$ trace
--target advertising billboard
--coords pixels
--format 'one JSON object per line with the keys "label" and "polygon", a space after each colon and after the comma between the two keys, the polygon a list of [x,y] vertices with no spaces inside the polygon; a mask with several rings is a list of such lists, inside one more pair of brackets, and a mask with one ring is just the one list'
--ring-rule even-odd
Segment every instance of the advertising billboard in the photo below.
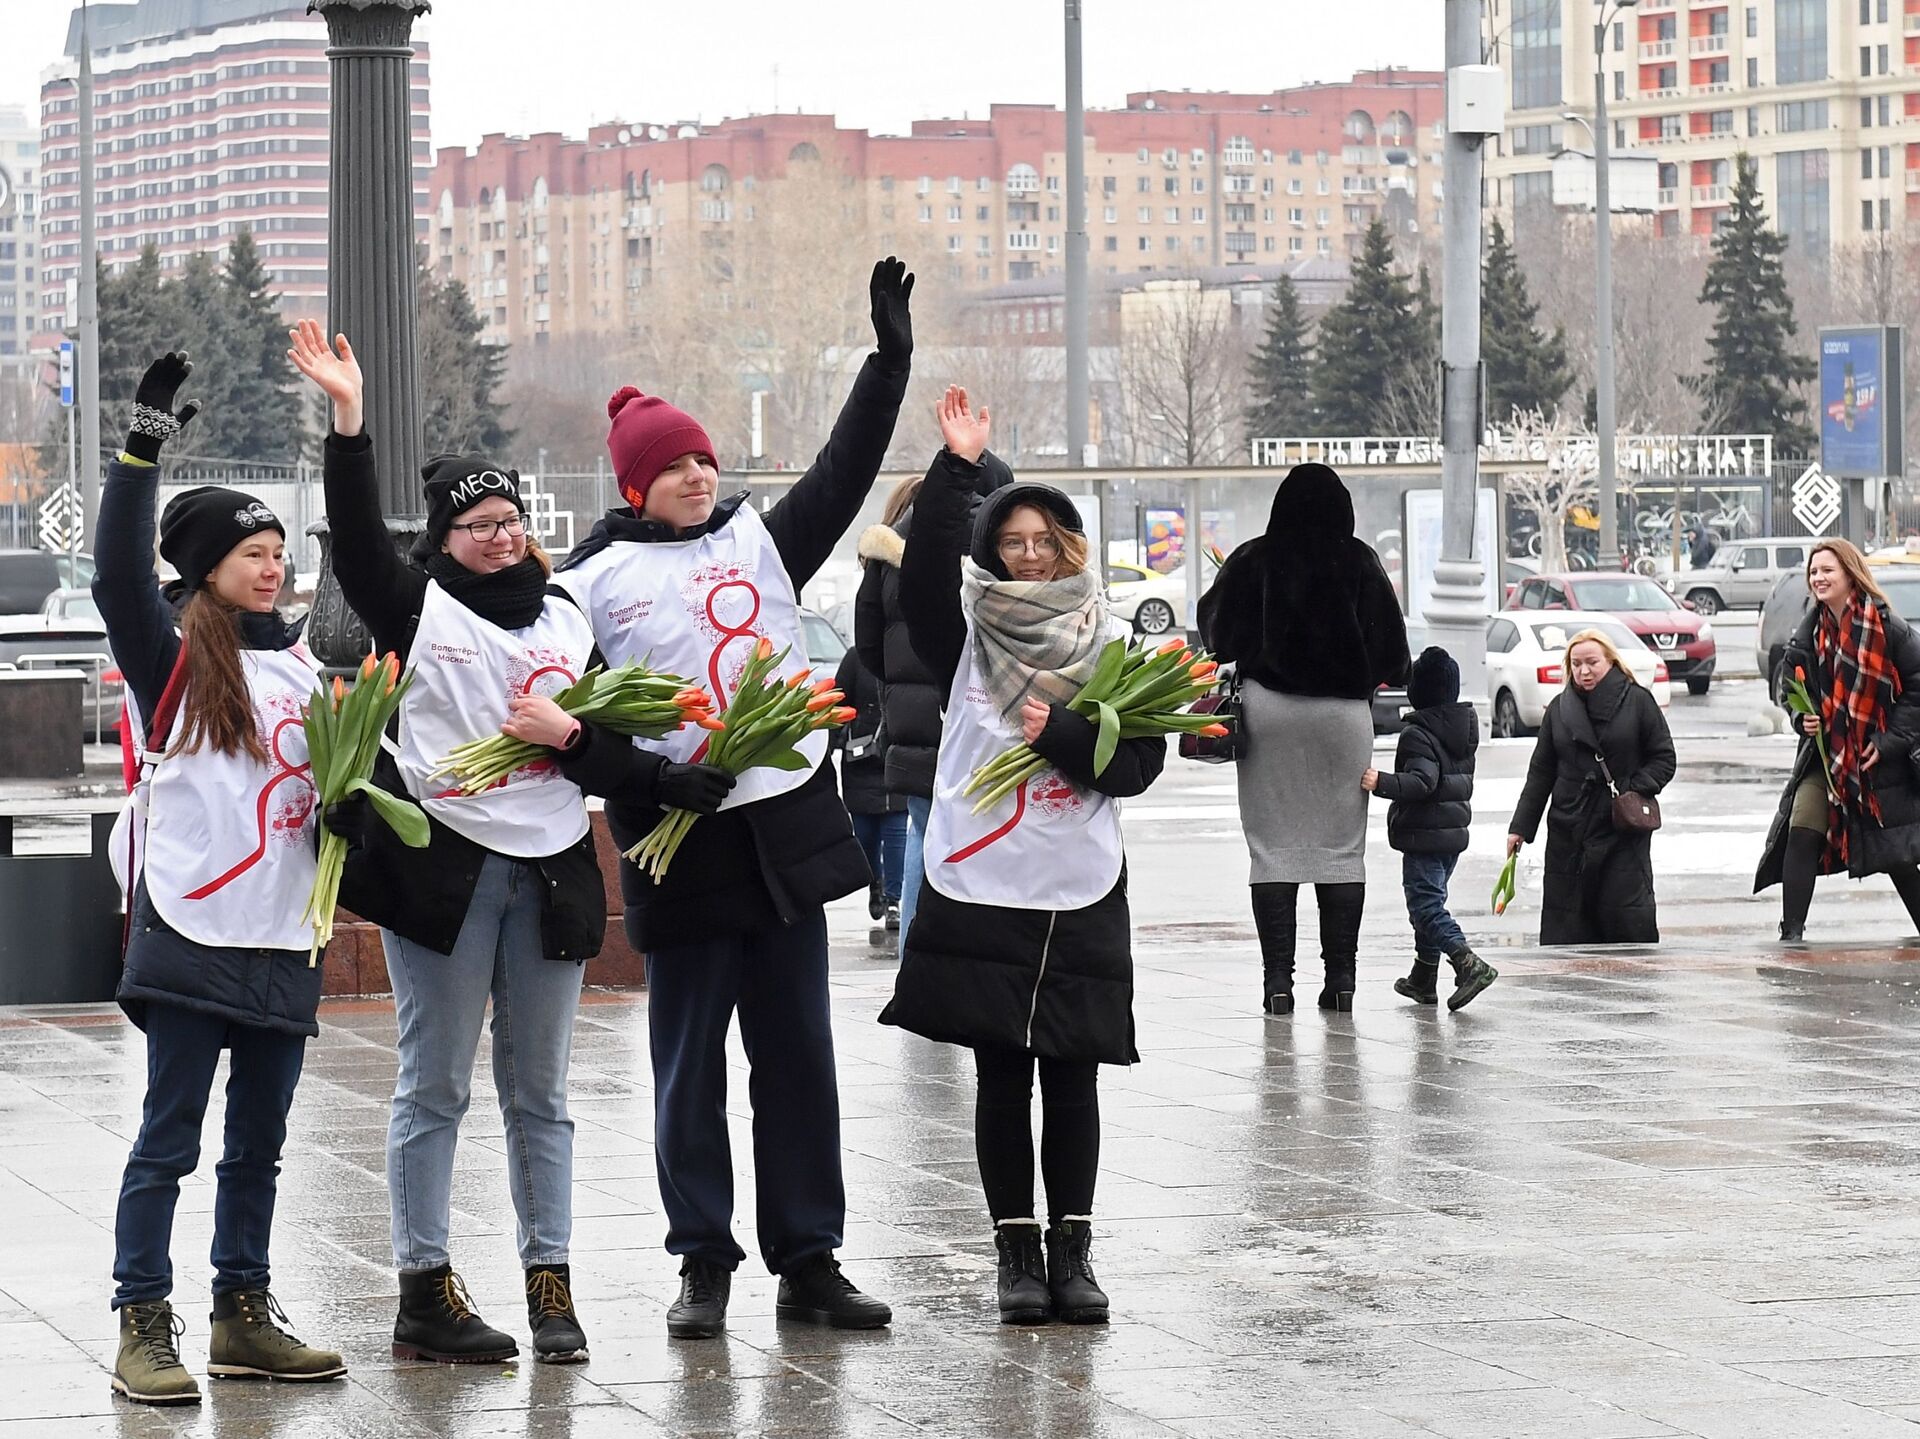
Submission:
{"label": "advertising billboard", "polygon": [[1823,328],[1819,333],[1819,410],[1820,468],[1826,475],[1844,478],[1869,478],[1900,474],[1904,467],[1902,452],[1901,327],[1869,327]]}

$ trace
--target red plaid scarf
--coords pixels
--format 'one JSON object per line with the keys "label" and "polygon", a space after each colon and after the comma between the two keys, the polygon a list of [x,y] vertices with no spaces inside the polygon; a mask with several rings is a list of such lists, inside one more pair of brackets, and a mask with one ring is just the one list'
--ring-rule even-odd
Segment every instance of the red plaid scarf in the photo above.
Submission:
{"label": "red plaid scarf", "polygon": [[1900,692],[1900,675],[1888,656],[1886,627],[1879,605],[1868,596],[1856,594],[1841,621],[1821,605],[1816,632],[1816,655],[1830,681],[1821,701],[1821,717],[1826,729],[1834,787],[1842,802],[1830,809],[1828,846],[1844,865],[1849,859],[1845,814],[1870,816],[1878,824],[1882,819],[1880,803],[1861,764],[1873,735],[1883,730]]}

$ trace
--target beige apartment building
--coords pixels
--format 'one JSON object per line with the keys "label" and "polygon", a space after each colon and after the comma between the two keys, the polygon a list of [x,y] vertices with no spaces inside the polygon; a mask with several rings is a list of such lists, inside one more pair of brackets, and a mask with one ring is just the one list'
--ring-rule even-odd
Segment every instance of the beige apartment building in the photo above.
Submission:
{"label": "beige apartment building", "polygon": [[[1758,182],[1776,224],[1805,253],[1824,254],[1880,233],[1904,229],[1920,215],[1920,0],[1642,0],[1619,14],[1598,37],[1613,142],[1621,151],[1655,155],[1659,163],[1655,225],[1661,234],[1711,235],[1728,210],[1734,157],[1744,151],[1756,161]],[[1515,218],[1551,200],[1550,156],[1561,147],[1589,150],[1584,127],[1562,120],[1568,110],[1591,120],[1594,110],[1596,20],[1616,7],[1593,0],[1484,0],[1489,55],[1506,70],[1510,87],[1506,133],[1485,168],[1488,204]]]}
{"label": "beige apartment building", "polygon": [[[485,137],[476,150],[441,149],[430,184],[428,242],[438,271],[467,285],[491,342],[540,345],[557,337],[622,333],[641,320],[648,287],[693,272],[724,285],[731,261],[801,185],[811,206],[837,204],[877,251],[911,254],[921,267],[971,291],[1043,279],[1065,268],[1065,114],[1052,106],[1005,104],[982,119],[920,121],[898,138],[838,127],[832,115],[773,114],[702,125],[597,125],[583,141],[552,134]],[[1376,217],[1409,235],[1438,225],[1442,90],[1437,72],[1363,71],[1349,82],[1250,95],[1157,91],[1129,95],[1126,109],[1088,113],[1086,165],[1090,264],[1095,275],[1276,268],[1316,260],[1344,262]]]}

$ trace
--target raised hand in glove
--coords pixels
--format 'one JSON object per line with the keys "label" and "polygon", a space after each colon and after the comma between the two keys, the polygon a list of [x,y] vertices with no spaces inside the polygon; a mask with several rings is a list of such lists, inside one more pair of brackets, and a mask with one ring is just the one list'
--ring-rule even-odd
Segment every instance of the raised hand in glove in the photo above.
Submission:
{"label": "raised hand in glove", "polygon": [[903,370],[908,367],[913,347],[909,303],[915,276],[907,271],[904,262],[890,256],[875,264],[870,281],[872,319],[877,339],[877,349],[882,362],[890,369]]}
{"label": "raised hand in glove", "polygon": [[687,810],[700,815],[710,815],[716,812],[737,781],[733,774],[717,766],[667,762],[661,769],[656,786],[656,800],[662,807]]}
{"label": "raised hand in glove", "polygon": [[144,374],[136,392],[133,418],[125,448],[125,454],[150,464],[157,462],[162,445],[195,417],[201,407],[197,400],[189,401],[176,412],[174,406],[177,393],[193,369],[186,352],[169,352],[151,363]]}

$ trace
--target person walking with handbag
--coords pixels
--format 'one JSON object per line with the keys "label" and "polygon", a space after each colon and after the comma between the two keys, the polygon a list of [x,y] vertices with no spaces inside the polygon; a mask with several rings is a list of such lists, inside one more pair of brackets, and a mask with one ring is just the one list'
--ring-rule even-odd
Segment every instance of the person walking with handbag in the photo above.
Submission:
{"label": "person walking with handbag", "polygon": [[[893,995],[880,1021],[974,1051],[977,1067],[976,1154],[999,1255],[998,1306],[1002,1323],[1106,1323],[1110,1306],[1091,1269],[1092,1215],[1100,1142],[1098,1065],[1135,1063],[1129,908],[1118,799],[1144,792],[1165,765],[1164,737],[1121,739],[1105,769],[1095,770],[1096,725],[1066,707],[1088,681],[1111,634],[1101,578],[1073,503],[1053,486],[1016,482],[973,504],[991,418],[953,386],[938,409],[945,445],[928,473],[901,581],[901,600],[915,647],[948,691],[927,843],[927,877]],[[1022,739],[1051,765],[981,814],[964,792],[975,770]],[[1048,1215],[1045,1233],[1035,1215],[1032,1091],[1037,1068],[1042,1094],[1040,1158]]]}
{"label": "person walking with handbag", "polygon": [[1534,838],[1544,814],[1547,826],[1540,943],[1545,945],[1659,942],[1650,838],[1660,819],[1655,798],[1676,774],[1676,754],[1666,720],[1652,694],[1635,682],[1608,637],[1591,629],[1574,636],[1565,652],[1566,688],[1547,706],[1505,850],[1509,857]]}
{"label": "person walking with handbag", "polygon": [[1802,943],[1816,875],[1846,872],[1855,878],[1887,873],[1917,926],[1920,920],[1920,776],[1916,776],[1913,751],[1920,740],[1920,636],[1889,604],[1859,551],[1846,540],[1819,541],[1808,558],[1807,580],[1814,604],[1787,646],[1784,673],[1801,679],[1818,713],[1795,716],[1801,742],[1756,874],[1755,894],[1777,883],[1783,884],[1781,940]]}
{"label": "person walking with handbag", "polygon": [[1355,991],[1359,934],[1365,905],[1367,797],[1352,778],[1369,767],[1373,741],[1371,697],[1382,684],[1405,682],[1410,664],[1405,622],[1379,556],[1355,535],[1352,499],[1334,470],[1318,463],[1296,466],[1278,488],[1265,534],[1240,545],[1225,561],[1197,610],[1202,642],[1220,662],[1236,666],[1244,747],[1236,771],[1241,822],[1250,848],[1252,907],[1263,959],[1262,1008],[1272,1016],[1292,1013],[1297,894],[1302,883],[1315,885],[1325,977],[1318,1001],[1321,1010],[1350,1011]]}
{"label": "person walking with handbag", "polygon": [[[107,469],[97,528],[95,598],[128,692],[128,721],[144,775],[135,793],[146,800],[144,832],[125,836],[139,857],[121,877],[131,888],[128,940],[116,999],[146,1039],[147,1081],[141,1124],[125,1169],[114,1224],[118,1346],[111,1388],[133,1402],[198,1404],[201,1392],[177,1352],[184,1325],[172,1312],[170,1239],[181,1179],[196,1171],[212,1082],[223,1051],[228,1061],[222,1156],[217,1166],[211,1255],[215,1271],[207,1372],[215,1377],[318,1381],[346,1374],[340,1354],[307,1346],[291,1334],[271,1288],[269,1245],[287,1117],[316,1023],[322,971],[309,957],[310,929],[301,919],[316,876],[315,805],[300,715],[319,682],[319,665],[273,608],[287,565],[285,525],[258,499],[235,490],[202,486],[173,497],[158,521],[158,552],[180,575],[163,589],[156,581],[154,513],[162,445],[198,413],[198,403],[174,404],[192,366],[182,352],[153,361],[141,379],[124,451]],[[137,801],[125,818],[139,828]]]}

